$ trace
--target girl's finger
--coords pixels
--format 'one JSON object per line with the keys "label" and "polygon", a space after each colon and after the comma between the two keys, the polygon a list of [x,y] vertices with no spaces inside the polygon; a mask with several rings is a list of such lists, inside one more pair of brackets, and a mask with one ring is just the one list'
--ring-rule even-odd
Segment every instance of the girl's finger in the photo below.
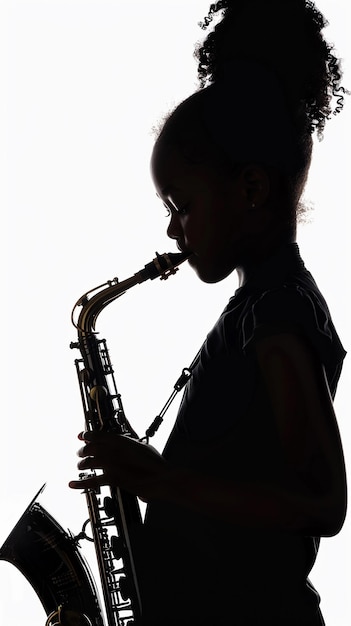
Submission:
{"label": "girl's finger", "polygon": [[89,457],[86,457],[80,461],[79,461],[77,465],[78,469],[101,469],[101,464],[98,463],[94,457],[87,456]]}
{"label": "girl's finger", "polygon": [[83,431],[78,434],[78,439],[81,441],[91,441],[91,440],[93,437],[93,433],[90,431]]}
{"label": "girl's finger", "polygon": [[82,447],[77,451],[77,456],[81,457],[85,457],[89,456],[89,449],[88,451],[89,446],[87,445],[86,445]]}

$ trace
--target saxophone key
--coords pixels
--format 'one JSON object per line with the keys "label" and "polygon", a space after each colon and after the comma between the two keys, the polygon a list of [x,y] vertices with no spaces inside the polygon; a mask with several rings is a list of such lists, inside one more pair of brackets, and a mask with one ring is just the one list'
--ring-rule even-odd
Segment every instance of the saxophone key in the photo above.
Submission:
{"label": "saxophone key", "polygon": [[125,547],[121,538],[117,536],[112,536],[110,540],[110,543],[111,551],[115,559],[119,560],[122,559],[125,551]]}

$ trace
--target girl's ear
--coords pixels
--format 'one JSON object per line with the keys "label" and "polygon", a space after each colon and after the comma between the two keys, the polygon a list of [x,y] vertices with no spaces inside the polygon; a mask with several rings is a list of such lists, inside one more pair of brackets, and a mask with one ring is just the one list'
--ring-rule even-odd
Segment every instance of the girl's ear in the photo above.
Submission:
{"label": "girl's ear", "polygon": [[251,164],[246,166],[241,170],[240,177],[244,196],[247,201],[249,208],[257,208],[265,204],[270,194],[271,188],[270,177],[267,171],[259,165]]}

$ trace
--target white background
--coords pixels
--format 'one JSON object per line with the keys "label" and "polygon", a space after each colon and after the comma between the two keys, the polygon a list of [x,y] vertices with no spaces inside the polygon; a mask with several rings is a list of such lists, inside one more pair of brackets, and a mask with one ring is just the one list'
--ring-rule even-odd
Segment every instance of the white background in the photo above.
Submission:
{"label": "white background", "polygon": [[[86,515],[85,499],[66,485],[76,474],[77,433],[83,428],[83,419],[70,342],[77,337],[69,319],[72,305],[84,291],[114,276],[124,279],[142,268],[157,252],[174,251],[174,244],[166,239],[164,209],[156,199],[149,175],[149,158],[153,142],[151,128],[172,107],[196,88],[196,64],[192,57],[194,44],[203,34],[196,24],[208,12],[208,0],[137,0],[133,2],[100,0],[3,0],[1,7],[0,59],[1,65],[0,117],[3,136],[1,151],[2,232],[1,269],[7,270],[1,284],[2,378],[0,475],[1,489],[0,546],[42,483],[48,483],[40,501],[64,527],[78,533]],[[167,284],[156,281],[136,287],[101,315],[98,328],[107,339],[128,418],[141,434],[162,406],[182,367],[190,363],[199,345],[238,284],[234,275],[217,285],[203,285],[186,265]],[[350,350],[349,304],[350,300],[349,185],[351,106],[349,97],[343,113],[329,122],[323,143],[316,141],[314,159],[304,200],[310,205],[309,222],[298,229],[301,253],[329,302],[334,321],[346,349]],[[339,536],[324,540],[311,579],[322,595],[322,608],[328,626],[348,626],[351,616],[349,597],[351,532],[349,518]],[[24,578],[8,563],[0,561],[0,624],[16,626],[23,620],[30,626],[46,623],[38,598]],[[320,0],[318,5],[331,22],[326,32],[344,60],[345,84],[351,89],[351,74],[347,0]],[[347,358],[335,405],[349,468],[351,461],[350,395],[350,364]],[[175,417],[175,406],[153,443],[161,449]]]}

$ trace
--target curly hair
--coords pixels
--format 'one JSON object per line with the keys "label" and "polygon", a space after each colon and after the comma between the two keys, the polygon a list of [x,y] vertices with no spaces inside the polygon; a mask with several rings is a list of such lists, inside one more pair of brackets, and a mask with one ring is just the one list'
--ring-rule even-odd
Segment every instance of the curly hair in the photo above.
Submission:
{"label": "curly hair", "polygon": [[205,31],[215,18],[222,17],[202,43],[197,45],[194,54],[198,61],[198,76],[201,88],[215,82],[225,74],[227,81],[231,60],[244,58],[263,63],[275,71],[284,89],[290,113],[299,127],[303,126],[311,135],[315,130],[321,139],[326,121],[342,110],[345,90],[341,85],[342,72],[340,62],[333,53],[333,46],[324,40],[321,32],[329,23],[311,0],[220,0],[210,6],[208,14],[199,25]]}

